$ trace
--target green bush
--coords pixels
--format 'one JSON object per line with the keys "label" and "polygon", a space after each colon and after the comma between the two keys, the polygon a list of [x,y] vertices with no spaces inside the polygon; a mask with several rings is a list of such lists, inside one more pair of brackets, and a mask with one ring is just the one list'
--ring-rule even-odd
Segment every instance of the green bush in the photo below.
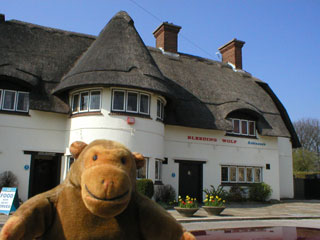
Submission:
{"label": "green bush", "polygon": [[171,205],[174,201],[175,203],[176,194],[175,190],[171,185],[167,184],[168,185],[162,185],[158,187],[157,188],[155,192],[155,200],[156,202],[160,202],[165,203]]}
{"label": "green bush", "polygon": [[249,199],[255,201],[266,201],[270,196],[272,192],[272,191],[271,187],[267,184],[263,182],[261,183],[255,183],[250,185],[249,190]]}
{"label": "green bush", "polygon": [[138,179],[136,182],[136,188],[137,192],[138,192],[150,198],[152,198],[152,197],[154,193],[154,188],[153,181],[150,179]]}
{"label": "green bush", "polygon": [[240,186],[235,185],[231,187],[228,194],[227,199],[228,201],[235,202],[241,202],[246,200],[245,193],[244,189]]}

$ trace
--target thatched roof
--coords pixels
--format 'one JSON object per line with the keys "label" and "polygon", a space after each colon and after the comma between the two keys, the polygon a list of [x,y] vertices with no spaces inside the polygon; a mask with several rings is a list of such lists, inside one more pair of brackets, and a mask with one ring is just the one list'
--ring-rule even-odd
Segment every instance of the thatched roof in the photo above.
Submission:
{"label": "thatched roof", "polygon": [[0,22],[0,82],[7,81],[8,77],[13,80],[15,79],[17,84],[25,86],[31,90],[30,103],[30,108],[32,109],[65,113],[69,111],[68,105],[55,96],[51,95],[51,91],[60,81],[62,77],[70,68],[79,57],[91,44],[95,37],[49,28],[14,20],[9,21]]}
{"label": "thatched roof", "polygon": [[170,94],[170,89],[168,89],[167,84],[145,45],[134,27],[134,23],[130,16],[125,12],[121,11],[115,15],[101,32],[96,40],[84,54],[80,58],[75,65],[61,81],[54,93],[59,93],[77,87],[91,86],[95,85],[106,86],[125,86],[149,90],[154,92],[158,92],[164,95]]}
{"label": "thatched roof", "polygon": [[10,21],[0,22],[0,80],[14,82],[30,89],[30,108],[39,110],[64,113],[68,113],[68,90],[89,86],[118,86],[144,89],[164,95],[167,99],[165,119],[165,124],[207,129],[227,130],[231,129],[231,122],[225,118],[231,113],[237,110],[251,112],[257,119],[257,127],[261,135],[291,137],[294,148],[300,144],[286,110],[267,84],[243,71],[235,71],[227,64],[203,58],[180,53],[178,56],[166,54],[155,48],[145,46],[134,26],[133,21],[127,13],[119,12],[110,21],[97,37],[48,28],[16,21]]}

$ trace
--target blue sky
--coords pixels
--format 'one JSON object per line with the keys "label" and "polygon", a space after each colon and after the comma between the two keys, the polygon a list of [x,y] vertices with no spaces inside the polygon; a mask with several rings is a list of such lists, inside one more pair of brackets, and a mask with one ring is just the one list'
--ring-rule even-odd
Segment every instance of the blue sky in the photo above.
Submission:
{"label": "blue sky", "polygon": [[135,22],[135,26],[147,46],[155,46],[155,40],[152,33],[164,20],[182,27],[179,36],[179,51],[215,60],[219,60],[216,54],[218,48],[234,38],[247,42],[243,48],[243,69],[249,72],[256,77],[268,83],[285,107],[292,121],[296,121],[302,118],[315,118],[320,119],[320,76],[319,72],[320,44],[320,0],[215,0],[164,0],[158,1],[140,0],[1,0],[0,7],[0,13],[5,14],[6,20],[15,19],[45,26],[89,34],[97,35],[117,11],[126,10]]}

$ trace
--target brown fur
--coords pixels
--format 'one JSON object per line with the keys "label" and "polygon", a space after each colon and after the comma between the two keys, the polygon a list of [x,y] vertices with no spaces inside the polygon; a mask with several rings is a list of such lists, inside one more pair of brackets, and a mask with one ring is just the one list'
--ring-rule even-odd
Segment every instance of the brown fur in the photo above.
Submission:
{"label": "brown fur", "polygon": [[88,145],[82,142],[75,142],[70,147],[70,151],[76,159],[63,183],[51,190],[33,197],[23,204],[4,226],[0,235],[0,240],[24,240],[42,237],[47,240],[62,239],[92,240],[96,239],[119,240],[123,239],[130,240],[140,239],[165,240],[195,240],[194,236],[188,232],[184,232],[181,226],[173,217],[151,200],[143,196],[135,191],[136,171],[137,167],[144,167],[144,157],[138,153],[132,153],[121,144],[106,140],[97,140]]}

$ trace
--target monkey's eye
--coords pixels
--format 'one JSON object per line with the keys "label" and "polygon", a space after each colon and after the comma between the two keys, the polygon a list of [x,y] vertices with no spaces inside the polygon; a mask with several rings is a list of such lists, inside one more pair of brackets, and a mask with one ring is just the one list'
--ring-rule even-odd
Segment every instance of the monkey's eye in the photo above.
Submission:
{"label": "monkey's eye", "polygon": [[126,158],[124,157],[121,158],[121,163],[124,164],[126,164]]}
{"label": "monkey's eye", "polygon": [[95,161],[99,158],[98,157],[97,155],[94,155],[92,159]]}

